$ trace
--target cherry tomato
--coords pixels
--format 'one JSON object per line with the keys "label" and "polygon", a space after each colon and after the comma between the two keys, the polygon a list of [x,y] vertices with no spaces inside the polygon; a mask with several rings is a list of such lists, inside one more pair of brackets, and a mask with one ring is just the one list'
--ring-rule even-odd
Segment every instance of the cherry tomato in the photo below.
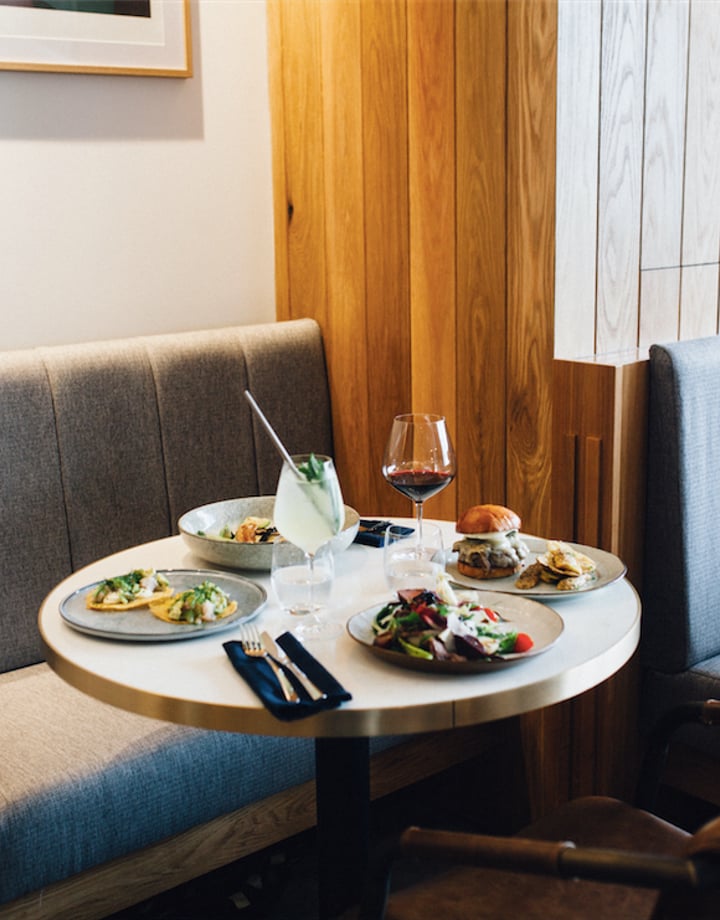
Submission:
{"label": "cherry tomato", "polygon": [[533,641],[529,635],[525,633],[518,633],[513,650],[516,653],[526,652],[533,647]]}
{"label": "cherry tomato", "polygon": [[472,609],[479,612],[484,615],[487,619],[493,622],[498,622],[500,619],[498,613],[491,608],[479,605],[474,605]]}

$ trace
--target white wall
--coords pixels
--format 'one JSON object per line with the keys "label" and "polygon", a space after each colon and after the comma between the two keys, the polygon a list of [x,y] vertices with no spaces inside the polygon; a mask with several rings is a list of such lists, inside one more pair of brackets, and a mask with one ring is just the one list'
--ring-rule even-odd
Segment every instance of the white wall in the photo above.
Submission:
{"label": "white wall", "polygon": [[266,15],[264,0],[192,0],[194,75],[191,79],[98,75],[0,72],[0,349],[275,320]]}

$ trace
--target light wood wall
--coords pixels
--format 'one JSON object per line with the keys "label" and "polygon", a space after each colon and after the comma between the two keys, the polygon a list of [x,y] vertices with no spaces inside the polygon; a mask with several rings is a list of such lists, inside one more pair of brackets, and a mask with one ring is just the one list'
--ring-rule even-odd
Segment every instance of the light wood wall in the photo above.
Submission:
{"label": "light wood wall", "polygon": [[641,359],[651,343],[717,334],[720,244],[720,3],[706,0],[558,0],[558,176],[556,214],[555,356],[566,359],[606,356],[637,349]]}
{"label": "light wood wall", "polygon": [[454,518],[458,508],[481,502],[506,502],[519,509],[528,530],[548,531],[550,504],[556,6],[553,2],[466,0],[462,3],[410,0],[269,0],[278,317],[315,316],[321,323],[326,341],[334,410],[336,459],[347,501],[367,513],[402,514],[412,510],[381,478],[382,454],[393,415],[411,410],[437,412],[447,417],[459,459],[456,483],[428,503],[427,514]]}

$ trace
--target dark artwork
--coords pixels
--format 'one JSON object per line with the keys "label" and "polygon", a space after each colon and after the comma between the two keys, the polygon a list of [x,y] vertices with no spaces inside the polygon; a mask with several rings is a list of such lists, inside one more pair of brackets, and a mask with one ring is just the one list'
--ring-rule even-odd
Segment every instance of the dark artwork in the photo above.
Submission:
{"label": "dark artwork", "polygon": [[0,6],[10,6],[53,10],[135,16],[149,18],[151,14],[150,4],[152,0],[0,0]]}

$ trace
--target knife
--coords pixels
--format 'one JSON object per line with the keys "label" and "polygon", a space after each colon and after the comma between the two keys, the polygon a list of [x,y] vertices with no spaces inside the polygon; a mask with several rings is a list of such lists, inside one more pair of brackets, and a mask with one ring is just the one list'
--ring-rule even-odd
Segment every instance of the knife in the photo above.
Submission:
{"label": "knife", "polygon": [[287,655],[284,650],[280,649],[270,635],[265,630],[261,634],[261,641],[266,651],[283,666],[289,669],[301,683],[313,700],[318,700],[326,698],[327,694],[317,687],[297,665]]}

